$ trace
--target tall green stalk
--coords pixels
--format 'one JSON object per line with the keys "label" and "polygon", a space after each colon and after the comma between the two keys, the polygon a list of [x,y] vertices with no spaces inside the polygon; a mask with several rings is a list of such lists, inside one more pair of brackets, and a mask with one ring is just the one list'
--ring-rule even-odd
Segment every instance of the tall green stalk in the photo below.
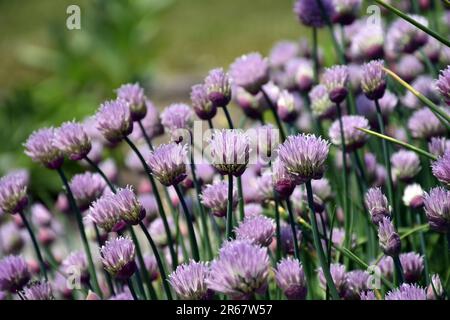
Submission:
{"label": "tall green stalk", "polygon": [[266,91],[265,92],[264,88],[261,88],[261,91],[270,108],[270,109],[275,120],[278,128],[280,130],[280,134],[282,139],[282,143],[286,138],[286,135],[285,130],[281,121],[277,113],[277,108],[270,98]]}
{"label": "tall green stalk", "polygon": [[231,238],[232,237],[233,221],[233,175],[229,173],[228,178],[228,196],[226,224],[226,238],[227,240]]}

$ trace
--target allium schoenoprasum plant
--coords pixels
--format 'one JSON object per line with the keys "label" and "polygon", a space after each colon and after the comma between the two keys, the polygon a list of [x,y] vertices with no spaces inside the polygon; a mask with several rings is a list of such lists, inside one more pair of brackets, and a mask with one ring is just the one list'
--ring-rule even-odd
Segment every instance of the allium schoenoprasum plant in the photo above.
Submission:
{"label": "allium schoenoprasum plant", "polygon": [[[436,3],[401,1],[401,12],[382,0],[374,1],[384,8],[382,17],[366,16],[361,0],[295,0],[292,17],[311,30],[311,39],[279,41],[266,56],[257,52],[244,53],[227,66],[211,70],[200,84],[191,84],[190,103],[173,101],[160,114],[140,82],[126,83],[110,90],[116,95],[98,102],[98,110],[81,121],[71,119],[34,131],[23,144],[24,152],[45,175],[60,179],[60,190],[54,204],[43,204],[30,189],[29,168],[9,172],[0,179],[0,298],[30,300],[68,299],[87,300],[238,299],[339,300],[429,300],[448,299],[450,271],[450,71],[450,46],[444,35],[450,32],[449,13]],[[325,58],[317,37],[329,31],[334,51]],[[109,158],[111,148],[115,148],[124,161],[114,162]],[[82,172],[72,176],[67,165],[79,167]],[[124,172],[132,172],[135,179],[124,179]],[[27,236],[17,231],[25,227]]]}

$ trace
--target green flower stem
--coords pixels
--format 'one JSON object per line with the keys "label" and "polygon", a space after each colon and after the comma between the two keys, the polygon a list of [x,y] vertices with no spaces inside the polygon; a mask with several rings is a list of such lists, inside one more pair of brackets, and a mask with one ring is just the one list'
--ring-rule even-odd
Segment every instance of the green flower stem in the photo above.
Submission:
{"label": "green flower stem", "polygon": [[[389,147],[387,144],[386,140],[382,140],[382,145],[384,161],[387,173],[387,187],[389,202],[394,207],[394,194],[393,196],[394,189],[391,166],[390,157]],[[375,100],[375,104],[377,113],[377,118],[379,129],[381,134],[385,134],[384,122],[383,117],[380,106],[378,100]],[[396,211],[394,213],[395,220],[397,227],[399,222],[399,216]]]}
{"label": "green flower stem", "polygon": [[397,286],[401,285],[404,281],[404,275],[402,266],[398,255],[393,257],[394,264],[395,270],[395,279],[394,281]]}
{"label": "green flower stem", "polygon": [[207,120],[209,128],[212,130],[214,129],[214,125],[213,124],[212,119],[209,119]]}
{"label": "green flower stem", "polygon": [[46,281],[48,281],[48,277],[45,263],[40,249],[34,233],[32,228],[27,219],[24,212],[20,211],[19,213],[22,220],[29,234],[32,241],[33,246],[39,263],[40,269],[41,274],[43,275]]}
{"label": "green flower stem", "polygon": [[[139,265],[139,269],[136,273],[142,273],[144,280],[147,285],[149,292],[149,296],[151,292],[150,286],[151,287],[152,286],[149,274],[147,268],[146,268],[140,245],[135,232],[133,228],[130,226],[129,230],[130,230],[131,237],[135,245],[137,258]],[[144,291],[145,298],[148,298],[145,293],[145,291],[140,288],[141,291]],[[156,298],[152,296],[152,301]]]}
{"label": "green flower stem", "polygon": [[312,229],[314,245],[317,252],[322,269],[331,295],[334,300],[340,300],[339,295],[332,278],[325,256],[319,234],[315,213],[313,199],[313,194],[310,180],[306,182],[306,186],[309,208],[310,218],[312,225]]}
{"label": "green flower stem", "polygon": [[131,294],[134,300],[139,300],[139,299],[135,291],[131,278],[127,279],[128,288],[129,288]]}
{"label": "green flower stem", "polygon": [[277,108],[275,104],[272,101],[267,93],[263,87],[262,86],[261,91],[271,110],[273,116],[280,131],[280,133],[282,141],[286,140],[286,134],[282,123],[277,113]]}
{"label": "green flower stem", "polygon": [[437,158],[437,157],[430,153],[424,150],[412,145],[394,138],[368,129],[362,128],[356,128],[359,130],[371,135],[385,140],[398,145],[415,152],[420,155],[424,156],[436,162]]}
{"label": "green flower stem", "polygon": [[72,211],[74,211],[76,218],[84,250],[86,254],[88,262],[90,274],[93,286],[94,291],[101,297],[103,297],[103,293],[100,289],[91,252],[85,230],[82,219],[82,216],[74,198],[67,179],[62,169],[60,168],[57,170],[59,174],[65,188]]}
{"label": "green flower stem", "polygon": [[[428,257],[426,249],[425,237],[423,231],[419,231],[421,232],[418,232],[419,236],[420,249],[421,253],[424,257],[424,269],[425,273],[426,283],[429,284],[430,282],[429,276],[430,276],[429,270]],[[410,216],[415,213],[416,222],[417,226],[422,224],[420,212],[415,210],[416,212],[411,212],[411,210],[407,210],[410,212],[406,213]]]}
{"label": "green flower stem", "polygon": [[144,233],[150,245],[156,260],[160,273],[164,290],[166,294],[166,296],[168,300],[172,300],[172,296],[169,285],[167,279],[167,277],[164,266],[162,262],[161,257],[155,244],[151,236],[143,222],[140,222],[139,225]]}
{"label": "green flower stem", "polygon": [[233,221],[233,175],[229,173],[228,178],[228,198],[226,224],[226,238],[227,240],[231,238],[232,237]]}
{"label": "green flower stem", "polygon": [[140,128],[142,132],[142,135],[144,139],[149,147],[152,152],[153,150],[153,145],[152,145],[150,137],[147,134],[145,130],[141,120],[140,120],[138,121],[137,121]]}
{"label": "green flower stem", "polygon": [[114,186],[105,174],[98,166],[95,162],[90,159],[89,157],[85,156],[84,159],[86,161],[92,166],[95,171],[101,175],[103,179],[107,184],[113,193],[116,193],[116,190]]}
{"label": "green flower stem", "polygon": [[319,81],[319,67],[318,48],[318,35],[317,28],[313,27],[312,29],[312,33],[313,53],[313,58],[314,66],[313,64],[314,70],[313,68],[314,74],[314,83],[316,83],[316,85]]}
{"label": "green flower stem", "polygon": [[323,18],[326,22],[334,48],[340,64],[345,64],[346,60],[343,52],[337,40],[334,32],[333,25],[331,19],[331,17],[329,17],[321,0],[317,0]]}
{"label": "green flower stem", "polygon": [[222,107],[224,111],[228,124],[230,129],[234,129],[234,128],[233,124],[232,119],[226,106]]}
{"label": "green flower stem", "polygon": [[343,168],[342,172],[343,190],[344,195],[343,198],[344,222],[345,235],[344,246],[348,248],[350,247],[351,239],[351,229],[352,225],[351,221],[352,219],[350,210],[349,205],[349,184],[347,168],[347,161],[346,156],[347,156],[344,131],[342,117],[342,112],[341,107],[339,103],[336,104],[337,109],[341,140],[342,156],[342,164]]}
{"label": "green flower stem", "polygon": [[375,2],[384,7],[398,16],[412,24],[423,31],[442,43],[446,45],[448,47],[450,47],[450,42],[446,37],[442,36],[435,31],[419,23],[406,14],[396,8],[385,2],[381,0],[374,0]]}
{"label": "green flower stem", "polygon": [[288,210],[290,226],[291,226],[291,230],[293,235],[294,251],[294,257],[298,260],[300,261],[300,253],[298,243],[296,225],[295,221],[294,214],[291,201],[288,198],[286,201],[286,205]]}
{"label": "green flower stem", "polygon": [[190,214],[182,193],[178,185],[174,185],[174,188],[177,194],[181,204],[185,217],[188,228],[190,242],[193,258],[196,262],[200,260],[199,251],[194,228],[191,215]]}
{"label": "green flower stem", "polygon": [[[130,147],[135,153],[138,157],[141,162],[150,182],[155,198],[161,218],[162,219],[168,242],[168,245],[172,261],[172,266],[174,270],[178,264],[177,256],[176,256],[174,248],[174,244],[165,212],[163,206],[160,195],[150,168],[148,166],[144,158],[138,149],[134,144],[128,137],[124,137],[124,139]],[[170,199],[167,200],[170,201]]]}
{"label": "green flower stem", "polygon": [[383,67],[383,70],[409,91],[415,95],[420,101],[427,105],[429,109],[433,112],[444,125],[450,131],[450,115],[441,108],[440,108],[429,99],[422,94],[402,79],[399,76],[389,69]]}
{"label": "green flower stem", "polygon": [[280,201],[278,196],[276,192],[274,190],[274,201],[275,205],[274,206],[274,210],[276,226],[276,260],[278,261],[281,259],[282,255],[281,243],[280,214],[279,209]]}
{"label": "green flower stem", "polygon": [[238,205],[239,210],[240,220],[243,221],[245,217],[244,206],[243,192],[242,185],[241,177],[237,177],[237,187],[239,200]]}

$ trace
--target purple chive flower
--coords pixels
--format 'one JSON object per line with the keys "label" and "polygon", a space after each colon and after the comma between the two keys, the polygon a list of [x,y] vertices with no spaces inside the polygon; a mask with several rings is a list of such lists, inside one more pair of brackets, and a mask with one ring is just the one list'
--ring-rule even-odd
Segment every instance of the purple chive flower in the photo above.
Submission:
{"label": "purple chive flower", "polygon": [[420,208],[423,206],[424,200],[424,192],[422,188],[419,184],[415,183],[408,185],[405,188],[404,193],[402,199],[405,206],[413,208]]}
{"label": "purple chive flower", "polygon": [[299,47],[297,43],[292,41],[280,41],[275,44],[271,50],[269,55],[269,59],[270,65],[274,68],[281,68],[289,61],[297,56],[299,52]]}
{"label": "purple chive flower", "polygon": [[148,254],[144,256],[144,261],[145,267],[148,273],[149,273],[150,281],[155,281],[159,276],[159,270],[156,258],[155,257],[153,254]]}
{"label": "purple chive flower", "polygon": [[263,247],[267,247],[271,244],[275,231],[275,224],[273,220],[264,216],[258,216],[251,218],[247,218],[236,227],[234,231],[236,235],[236,240],[247,240],[254,244],[259,245]]}
{"label": "purple chive flower", "polygon": [[426,291],[422,288],[417,285],[413,284],[403,284],[398,288],[393,290],[387,293],[385,297],[385,300],[426,300]]}
{"label": "purple chive flower", "polygon": [[147,163],[152,171],[152,173],[163,185],[167,186],[176,185],[185,179],[187,175],[186,170],[187,152],[186,145],[182,144],[171,143],[169,144],[163,144],[159,146],[149,155]]}
{"label": "purple chive flower", "polygon": [[421,168],[420,164],[420,160],[416,153],[409,151],[404,150],[400,150],[392,154],[390,161],[392,165],[392,173],[394,177],[396,177],[402,181],[409,182],[420,172]]}
{"label": "purple chive flower", "polygon": [[415,283],[420,281],[424,267],[424,257],[418,254],[413,252],[405,253],[399,255],[400,260],[404,273],[405,282],[410,283]]}
{"label": "purple chive flower", "polygon": [[132,225],[136,225],[144,219],[146,213],[144,208],[137,198],[133,190],[129,185],[125,188],[120,188],[114,196],[115,205],[118,211],[118,213],[121,219],[128,224]]}
{"label": "purple chive flower", "polygon": [[217,107],[226,107],[231,99],[231,83],[228,74],[224,72],[222,68],[218,68],[210,71],[208,75],[205,79],[204,84],[209,100]]}
{"label": "purple chive flower", "polygon": [[324,202],[328,200],[332,197],[332,192],[330,184],[328,179],[324,178],[323,178],[316,180],[312,180],[311,183],[313,193],[317,196]]}
{"label": "purple chive flower", "polygon": [[277,101],[277,113],[281,120],[285,122],[291,122],[295,121],[298,115],[298,112],[295,105],[295,100],[293,94],[292,94],[286,90],[283,90],[280,94]]}
{"label": "purple chive flower", "polygon": [[20,256],[9,255],[0,260],[0,291],[7,291],[13,293],[19,291],[27,284],[31,277],[26,261]]}
{"label": "purple chive flower", "polygon": [[[341,297],[345,297],[348,287],[347,274],[345,270],[345,266],[338,263],[334,263],[330,265],[330,271],[333,281],[340,296]],[[319,280],[321,288],[325,290],[327,286],[327,283],[325,277],[323,273],[322,268],[319,268],[318,271]]]}
{"label": "purple chive flower", "polygon": [[362,0],[332,0],[334,8],[334,14],[332,17],[334,22],[338,23],[342,25],[348,25],[352,24],[358,15],[361,7]]}
{"label": "purple chive flower", "polygon": [[355,270],[347,273],[347,291],[345,295],[345,299],[355,300],[359,300],[362,293],[368,290],[368,282],[370,276],[368,272],[361,270]]}
{"label": "purple chive flower", "polygon": [[[212,214],[218,217],[225,217],[227,212],[228,190],[228,185],[226,181],[222,181],[207,185],[203,190],[201,196],[201,200],[203,205],[211,210]],[[237,189],[233,188],[232,201],[232,205],[234,211],[238,203],[238,198]]]}
{"label": "purple chive flower", "polygon": [[384,54],[384,32],[381,26],[372,24],[365,21],[359,27],[354,35],[351,40],[350,48],[349,49],[351,57],[355,59],[365,60],[369,60],[378,59],[382,58]]}
{"label": "purple chive flower", "polygon": [[441,182],[445,184],[450,185],[450,150],[449,150],[442,156],[438,158],[438,160],[432,163],[432,172],[435,177]]}
{"label": "purple chive flower", "polygon": [[383,70],[384,62],[383,60],[373,60],[363,66],[363,69],[361,83],[361,87],[365,95],[371,100],[377,100],[383,97],[386,89],[386,72]]}
{"label": "purple chive flower", "polygon": [[[378,126],[377,119],[377,112],[376,107],[374,101],[368,98],[363,94],[359,94],[356,100],[356,105],[358,113],[366,117],[373,126]],[[386,90],[382,98],[378,99],[378,101],[383,118],[387,121],[389,116],[394,110],[398,103],[398,99],[396,95],[391,92]]]}
{"label": "purple chive flower", "polygon": [[54,128],[42,128],[32,133],[25,143],[25,154],[30,157],[34,161],[40,163],[44,166],[50,169],[56,169],[60,168],[63,162],[63,156],[61,152],[55,145],[55,133],[56,133]]}
{"label": "purple chive flower", "polygon": [[311,109],[313,114],[320,119],[328,119],[333,117],[336,112],[336,108],[334,102],[333,104],[328,95],[328,91],[324,85],[319,84],[312,88],[313,89],[309,92],[309,96],[311,103]]}
{"label": "purple chive flower", "polygon": [[[160,218],[156,218],[150,225],[148,229],[154,240],[157,245],[162,246],[166,246],[168,243],[167,234],[165,229],[163,220]],[[169,226],[169,230],[173,238],[174,237],[176,236],[175,224],[172,218],[168,216],[167,221]]]}
{"label": "purple chive flower", "polygon": [[242,175],[248,165],[249,159],[250,146],[249,137],[244,133],[239,130],[224,129],[214,131],[209,145],[212,164],[221,174],[231,174],[235,176],[239,176]]}
{"label": "purple chive flower", "polygon": [[[293,255],[294,253],[294,239],[292,230],[291,226],[286,224],[282,224],[280,230],[280,235],[281,247],[284,254],[288,254]],[[297,228],[296,227],[298,245],[300,246],[302,235],[301,231]]]}
{"label": "purple chive flower", "polygon": [[175,271],[170,274],[168,280],[174,290],[181,299],[186,300],[208,300],[212,298],[213,292],[207,288],[206,280],[209,275],[209,268],[206,262],[200,262],[190,261],[189,263],[178,266]]}
{"label": "purple chive flower", "polygon": [[450,66],[446,66],[448,67],[444,70],[441,70],[438,80],[436,82],[436,86],[440,93],[446,104],[450,106]]}
{"label": "purple chive flower", "polygon": [[83,124],[75,122],[65,122],[60,127],[56,129],[54,139],[54,146],[59,149],[60,149],[62,153],[72,160],[80,160],[84,158],[90,151],[92,146],[90,137],[89,137],[84,129]]}
{"label": "purple chive flower", "polygon": [[320,179],[324,173],[325,167],[325,161],[328,155],[329,149],[329,143],[325,140],[318,138],[314,135],[299,134],[295,136],[289,136],[284,143],[279,146],[278,153],[280,159],[286,167],[288,172],[292,174],[301,181],[307,181],[313,179]]}
{"label": "purple chive flower", "polygon": [[32,222],[37,225],[35,226],[44,227],[50,227],[52,223],[53,218],[52,214],[43,204],[39,203],[34,203],[31,207],[31,214]]}
{"label": "purple chive flower", "polygon": [[[403,19],[397,18],[391,25],[387,32],[386,41],[386,46],[389,52],[393,52],[396,56],[402,53],[412,53],[416,50],[422,46],[427,42],[428,38],[427,34],[410,23]],[[428,26],[428,22],[426,18],[420,16],[414,15],[410,15],[410,17],[419,23],[423,25]]]}
{"label": "purple chive flower", "polygon": [[193,119],[194,113],[191,108],[187,105],[183,103],[174,103],[165,108],[161,115],[161,120],[162,124],[167,132],[173,135],[176,134],[176,131],[184,129],[190,129],[193,124]]}
{"label": "purple chive flower", "polygon": [[83,211],[87,209],[91,203],[99,198],[103,193],[106,187],[106,184],[103,178],[97,173],[85,172],[86,173],[78,174],[74,175],[72,179],[69,184],[70,188],[72,192],[78,207]]}
{"label": "purple chive flower", "polygon": [[419,139],[428,139],[435,136],[439,136],[445,134],[446,130],[444,126],[436,116],[429,108],[423,108],[414,112],[409,119],[407,124],[408,128],[411,132],[412,137]]}
{"label": "purple chive flower", "polygon": [[365,196],[365,203],[368,210],[370,214],[372,222],[377,225],[382,221],[384,217],[390,217],[391,213],[391,209],[386,196],[382,193],[381,189],[377,187],[378,188],[372,188],[368,190]]}
{"label": "purple chive flower", "polygon": [[[347,115],[342,117],[343,130],[346,149],[347,152],[351,152],[362,147],[365,143],[367,139],[367,134],[357,129],[358,128],[370,129],[369,124],[367,119],[361,116],[353,115]],[[332,143],[338,146],[342,146],[342,140],[339,121],[335,120],[329,130],[330,139]]]}
{"label": "purple chive flower", "polygon": [[264,97],[262,93],[260,92],[255,95],[252,95],[242,88],[234,85],[233,89],[234,99],[236,103],[242,110],[246,116],[252,119],[260,120],[264,111],[268,107]]}
{"label": "purple chive flower", "polygon": [[130,291],[129,290],[125,290],[127,291],[122,292],[110,297],[108,300],[116,300],[114,301],[120,300],[129,301],[134,300],[134,299]]}
{"label": "purple chive flower", "polygon": [[307,290],[306,280],[304,272],[303,267],[299,261],[295,259],[289,257],[281,260],[277,265],[275,272],[275,279],[278,286],[289,300],[303,300],[306,298]]}
{"label": "purple chive flower", "polygon": [[20,175],[14,173],[10,173],[0,178],[0,213],[15,214],[20,212],[24,210],[28,203],[27,190],[27,179]]}
{"label": "purple chive flower", "polygon": [[209,289],[228,295],[235,299],[249,299],[256,293],[261,293],[266,291],[270,263],[267,249],[250,243],[249,241],[235,240],[236,241],[226,242],[220,250],[218,258],[211,263],[210,274],[206,281]]}
{"label": "purple chive flower", "polygon": [[143,205],[141,206],[145,209],[146,215],[146,221],[150,222],[156,219],[158,215],[158,208],[155,196],[153,194],[145,193],[147,194],[142,194],[138,196],[138,201]]}
{"label": "purple chive flower", "polygon": [[[154,105],[149,99],[145,99],[145,103],[147,111],[145,117],[141,119],[141,123],[147,136],[151,139],[160,135],[163,134],[164,130],[163,126],[162,126],[160,118],[158,109]],[[139,139],[144,138],[143,132],[140,127],[139,127],[132,131],[131,137],[135,140]]]}
{"label": "purple chive flower", "polygon": [[51,285],[47,282],[35,282],[26,287],[23,291],[22,294],[25,300],[52,300],[54,299]]}
{"label": "purple chive flower", "polygon": [[118,99],[126,101],[130,110],[132,120],[137,121],[142,120],[145,116],[147,111],[146,106],[144,90],[138,83],[133,84],[125,84],[120,87],[116,91]]}
{"label": "purple chive flower", "polygon": [[130,110],[126,102],[122,100],[111,100],[103,103],[100,107],[95,116],[97,128],[102,134],[106,140],[113,144],[119,142],[133,131],[133,124]]}
{"label": "purple chive flower", "polygon": [[[297,58],[295,63],[292,67],[296,68],[292,70],[293,82],[296,86],[296,87],[300,92],[305,93],[309,92],[314,82],[314,73],[313,66],[311,61],[303,58]],[[287,63],[287,69],[289,70],[290,63]]]}
{"label": "purple chive flower", "polygon": [[274,189],[280,197],[280,198],[284,199],[290,196],[294,190],[298,182],[295,176],[288,172],[284,164],[277,158],[273,163],[272,169],[273,171],[272,176]]}
{"label": "purple chive flower", "polygon": [[62,270],[66,276],[79,275],[82,283],[88,283],[90,276],[88,266],[87,257],[83,251],[74,251],[65,258],[62,262]]}
{"label": "purple chive flower", "polygon": [[113,194],[108,194],[104,195],[97,200],[91,204],[87,217],[90,220],[98,226],[107,232],[116,231],[121,229],[125,225],[121,221],[120,213],[116,203],[116,200]]}
{"label": "purple chive flower", "polygon": [[250,218],[264,214],[263,213],[263,208],[261,204],[257,203],[249,203],[244,205],[244,213],[246,218]]}
{"label": "purple chive flower", "polygon": [[429,152],[433,154],[438,157],[442,156],[448,151],[450,151],[450,139],[448,139],[444,137],[432,137],[429,142],[428,145]]}
{"label": "purple chive flower", "polygon": [[135,255],[135,246],[131,239],[123,237],[119,237],[115,239],[110,241],[106,241],[105,245],[101,247],[100,252],[102,262],[105,269],[108,273],[117,278],[123,280],[129,279],[133,275],[136,270]]}
{"label": "purple chive flower", "polygon": [[326,88],[328,92],[331,101],[338,104],[344,101],[348,93],[347,86],[349,79],[349,74],[348,67],[343,65],[335,66],[326,69],[322,77],[321,82]]}
{"label": "purple chive flower", "polygon": [[203,120],[207,120],[211,119],[216,115],[217,111],[217,107],[209,100],[205,85],[201,84],[196,85],[192,86],[190,96],[193,108],[194,111],[199,118]]}
{"label": "purple chive flower", "polygon": [[262,173],[262,175],[256,178],[255,181],[256,188],[255,193],[257,201],[264,203],[266,202],[274,199],[274,192],[273,194],[274,188],[272,174],[271,172],[267,170]]}
{"label": "purple chive flower", "polygon": [[388,256],[383,256],[380,260],[377,265],[380,269],[382,275],[386,277],[388,279],[392,279],[394,270],[394,263],[392,257]]}
{"label": "purple chive flower", "polygon": [[450,228],[450,191],[447,190],[441,187],[437,187],[432,189],[431,189],[429,193],[425,193],[424,200],[424,206],[427,219],[430,226],[434,231],[445,233],[449,232]]}
{"label": "purple chive flower", "polygon": [[360,300],[379,300],[376,297],[374,292],[372,291],[364,291],[366,292],[361,292],[360,295]]}
{"label": "purple chive flower", "polygon": [[379,243],[381,248],[386,255],[391,256],[397,256],[400,252],[401,248],[401,244],[400,237],[396,231],[392,222],[389,217],[383,217],[382,221],[378,224],[378,231]]}
{"label": "purple chive flower", "polygon": [[445,292],[439,275],[437,274],[433,274],[431,278],[431,281],[427,288],[427,300],[439,300],[444,299],[445,295]]}
{"label": "purple chive flower", "polygon": [[412,55],[403,55],[399,61],[396,66],[396,71],[399,76],[408,83],[412,81],[419,75],[424,72],[424,66],[420,60],[416,56]]}
{"label": "purple chive flower", "polygon": [[315,0],[296,0],[293,10],[297,16],[300,22],[306,26],[311,27],[319,28],[323,27],[326,23],[326,18],[323,18],[325,14],[330,20],[334,14],[334,7],[331,0],[321,0],[325,12],[323,14],[320,4]]}
{"label": "purple chive flower", "polygon": [[268,61],[259,54],[254,52],[240,57],[235,60],[230,66],[230,75],[234,84],[243,88],[248,92],[252,94],[256,94],[260,91],[261,87],[269,81],[269,72]]}

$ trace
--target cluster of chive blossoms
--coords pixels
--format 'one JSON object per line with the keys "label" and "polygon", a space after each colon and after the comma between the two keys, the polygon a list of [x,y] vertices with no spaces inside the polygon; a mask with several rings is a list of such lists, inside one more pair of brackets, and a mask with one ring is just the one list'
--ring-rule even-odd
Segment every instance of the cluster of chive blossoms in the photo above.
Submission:
{"label": "cluster of chive blossoms", "polygon": [[[361,12],[362,0],[295,0],[292,17],[315,34],[319,28],[333,37],[333,56],[327,57],[320,46],[315,47],[313,39],[281,40],[266,55],[251,51],[236,58],[229,66],[211,69],[191,90],[184,100],[161,108],[147,97],[144,84],[124,83],[102,102],[93,116],[34,131],[24,143],[24,153],[51,179],[60,179],[59,190],[42,190],[34,174],[25,169],[14,169],[0,178],[0,299],[27,300],[151,300],[274,299],[303,300],[448,300],[448,242],[450,231],[450,47],[414,25],[385,11],[383,26],[373,27]],[[409,0],[394,3],[422,26],[430,24],[424,16],[419,16]],[[194,141],[195,120],[212,129],[204,141]],[[197,164],[195,152],[205,144],[203,162]],[[434,10],[427,1],[421,1],[419,13]],[[448,10],[441,29],[450,31]]]}

